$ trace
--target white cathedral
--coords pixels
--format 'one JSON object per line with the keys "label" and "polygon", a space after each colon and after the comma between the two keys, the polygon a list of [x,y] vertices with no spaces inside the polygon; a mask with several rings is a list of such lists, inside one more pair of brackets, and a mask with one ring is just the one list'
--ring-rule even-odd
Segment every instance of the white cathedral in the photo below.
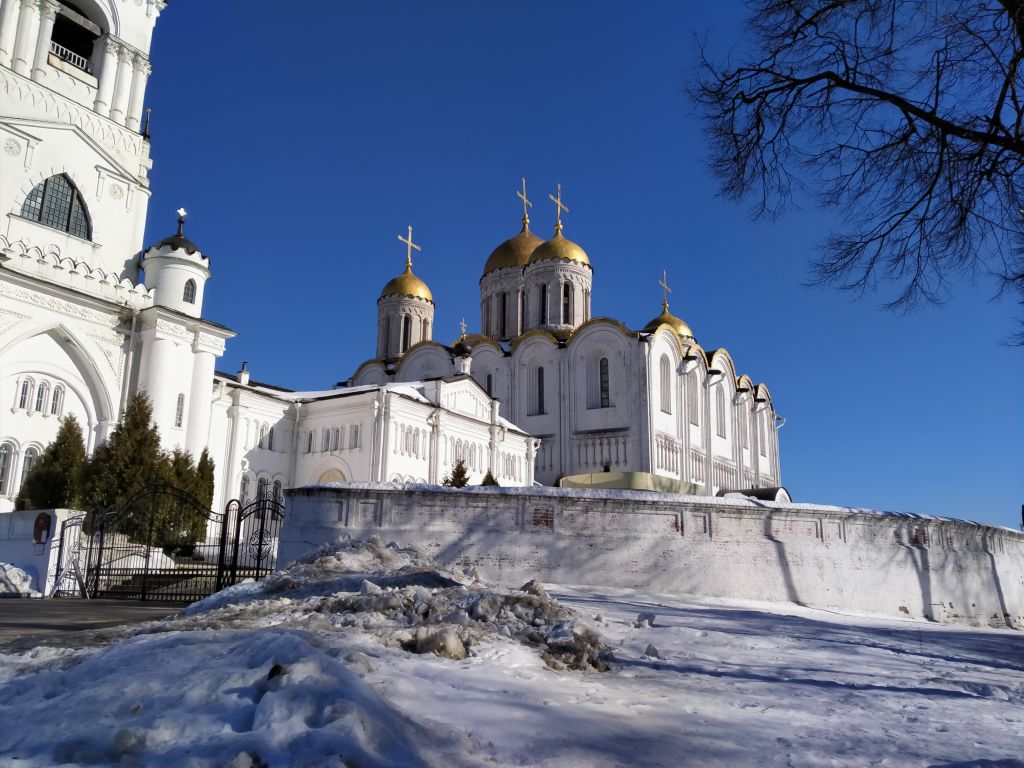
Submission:
{"label": "white cathedral", "polygon": [[415,244],[409,229],[405,271],[385,284],[377,303],[378,331],[375,357],[361,365],[343,387],[302,393],[252,380],[246,368],[234,375],[215,370],[233,331],[202,316],[203,301],[212,262],[185,234],[185,212],[180,210],[177,232],[146,248],[143,241],[149,196],[149,143],[143,118],[150,38],[164,0],[0,0],[0,513],[12,509],[22,481],[56,431],[61,416],[73,413],[83,426],[89,451],[111,434],[132,392],[147,391],[164,447],[210,452],[216,463],[215,506],[309,484],[362,480],[438,483],[461,458],[477,484],[489,470],[502,485],[551,484],[584,476],[627,484],[646,477],[647,486],[702,494],[781,486],[776,416],[767,387],[739,374],[726,350],[703,350],[687,324],[669,312],[666,290],[661,314],[636,331],[613,319],[591,317],[592,266],[583,248],[563,236],[561,192],[555,197],[555,235],[546,241],[531,233],[524,185],[522,231],[489,254],[480,280],[481,334],[464,334],[449,346],[432,341],[435,304],[428,286],[411,271]]}

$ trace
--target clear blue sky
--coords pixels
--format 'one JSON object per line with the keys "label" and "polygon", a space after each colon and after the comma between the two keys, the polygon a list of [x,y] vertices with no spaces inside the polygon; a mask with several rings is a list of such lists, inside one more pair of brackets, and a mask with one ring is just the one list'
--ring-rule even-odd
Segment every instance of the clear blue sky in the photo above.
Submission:
{"label": "clear blue sky", "polygon": [[478,283],[484,261],[497,244],[518,231],[521,212],[515,194],[522,175],[529,183],[534,231],[550,236],[554,213],[546,195],[561,181],[567,205],[566,235],[586,248],[594,267],[593,313],[640,327],[659,312],[661,269],[670,273],[672,311],[687,320],[704,348],[727,347],[742,372],[769,386],[786,424],[780,434],[784,481],[797,499],[962,517],[1017,527],[1024,496],[1024,350],[1004,346],[1019,307],[993,299],[990,283],[954,285],[947,305],[897,317],[880,309],[878,297],[856,301],[833,289],[807,288],[808,262],[832,220],[815,209],[793,211],[775,222],[751,222],[746,208],[721,200],[706,169],[703,130],[683,89],[695,66],[694,38],[707,35],[714,55],[742,48],[740,3],[484,3],[272,2],[254,0],[244,3],[171,2],[156,25],[148,103],[153,109],[153,186],[147,243],[172,232],[177,207],[190,209],[187,232],[213,260],[204,314],[238,331],[219,367],[233,372],[247,359],[254,378],[294,388],[326,388],[350,375],[375,349],[376,299],[382,286],[402,269],[405,249],[395,238],[411,223],[423,251],[414,266],[436,297],[435,339],[450,344],[462,317],[479,329]]}

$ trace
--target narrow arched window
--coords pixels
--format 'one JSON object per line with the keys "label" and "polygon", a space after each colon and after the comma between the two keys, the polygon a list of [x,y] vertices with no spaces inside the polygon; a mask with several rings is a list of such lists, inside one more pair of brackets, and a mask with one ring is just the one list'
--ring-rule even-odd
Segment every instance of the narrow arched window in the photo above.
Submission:
{"label": "narrow arched window", "polygon": [[12,445],[8,443],[0,444],[0,495],[6,494],[9,475],[12,467],[14,452]]}
{"label": "narrow arched window", "polygon": [[562,298],[562,324],[571,324],[571,293],[572,289],[570,283],[566,283],[563,285]]}
{"label": "narrow arched window", "polygon": [[184,393],[178,395],[177,399],[174,424],[177,429],[183,426],[184,407]]}
{"label": "narrow arched window", "polygon": [[536,404],[537,406],[535,412],[538,414],[545,414],[544,387],[544,368],[541,366],[537,368],[536,381]]}
{"label": "narrow arched window", "polygon": [[402,323],[402,329],[401,350],[403,353],[408,350],[411,344],[411,317],[408,315],[404,315]]}
{"label": "narrow arched window", "polygon": [[64,395],[63,387],[58,385],[54,388],[51,405],[51,415],[60,415],[63,403],[63,393]]}
{"label": "narrow arched window", "polygon": [[738,413],[738,425],[740,433],[740,437],[742,446],[745,449],[749,447],[749,438],[748,417],[746,408],[742,406],[741,407]]}
{"label": "narrow arched window", "polygon": [[37,394],[35,404],[35,411],[40,413],[44,412],[47,396],[47,387],[45,383],[40,383],[37,389]]}
{"label": "narrow arched window", "polygon": [[700,422],[700,411],[699,394],[700,382],[697,374],[695,373],[687,379],[686,388],[686,395],[688,418],[689,423],[695,426],[699,426]]}
{"label": "narrow arched window", "polygon": [[504,340],[507,336],[507,315],[508,309],[507,305],[508,294],[504,292],[500,295],[499,336]]}
{"label": "narrow arched window", "polygon": [[270,427],[267,432],[267,449],[272,451],[274,448],[274,428]]}
{"label": "narrow arched window", "polygon": [[269,482],[267,478],[259,478],[257,485],[257,499],[264,499],[268,497]]}
{"label": "narrow arched window", "polygon": [[493,396],[492,390],[493,382],[493,378],[492,374],[486,374],[486,386],[485,388],[488,396]]}
{"label": "narrow arched window", "polygon": [[767,458],[768,454],[766,429],[765,428],[767,420],[765,416],[765,412],[761,412],[763,413],[757,417],[759,442],[759,451],[760,455]]}
{"label": "narrow arched window", "polygon": [[421,340],[427,340],[430,338],[429,329],[429,322],[425,317],[421,324]]}
{"label": "narrow arched window", "polygon": [[22,383],[18,407],[22,409],[27,409],[28,407],[32,384],[30,380],[24,380]]}
{"label": "narrow arched window", "polygon": [[21,479],[21,486],[23,486],[25,481],[34,465],[38,459],[40,454],[38,449],[34,447],[27,448],[23,459]]}
{"label": "narrow arched window", "polygon": [[718,436],[723,438],[726,437],[726,401],[724,387],[718,386],[716,389],[716,431]]}
{"label": "narrow arched window", "polygon": [[306,453],[308,454],[312,452],[313,448],[313,440],[314,436],[312,430],[306,434]]}
{"label": "narrow arched window", "polygon": [[548,294],[547,285],[541,284],[539,291],[539,302],[538,325],[544,325],[548,323]]}
{"label": "narrow arched window", "polygon": [[386,317],[384,321],[384,327],[382,341],[383,341],[380,355],[382,358],[387,356],[391,348],[391,317]]}
{"label": "narrow arched window", "polygon": [[243,475],[241,479],[240,488],[239,499],[242,504],[246,503],[248,499],[249,488],[250,484],[250,479],[248,475]]}
{"label": "narrow arched window", "polygon": [[610,407],[609,365],[608,358],[600,358],[599,364],[600,408],[606,408]]}
{"label": "narrow arched window", "polygon": [[349,444],[351,449],[359,449],[361,432],[360,425],[353,425],[350,432],[350,439]]}
{"label": "narrow arched window", "polygon": [[516,326],[516,330],[517,334],[521,332],[523,326],[526,322],[526,296],[525,291],[520,291],[518,295],[518,316]]}
{"label": "narrow arched window", "polygon": [[36,221],[44,225],[87,240],[91,238],[89,217],[85,206],[78,191],[67,175],[59,174],[50,177],[33,188],[24,201],[21,212],[22,217]]}
{"label": "narrow arched window", "polygon": [[183,291],[183,300],[185,303],[194,304],[196,299],[196,284],[193,279],[188,279],[185,284]]}
{"label": "narrow arched window", "polygon": [[666,413],[672,413],[671,367],[671,363],[668,356],[663,354],[660,359],[660,398],[661,410]]}
{"label": "narrow arched window", "polygon": [[283,498],[282,485],[281,481],[277,480],[273,482],[273,495],[275,500],[280,503],[283,503]]}
{"label": "narrow arched window", "polygon": [[331,434],[329,428],[324,428],[322,432],[322,436],[321,447],[322,452],[330,452],[330,444]]}

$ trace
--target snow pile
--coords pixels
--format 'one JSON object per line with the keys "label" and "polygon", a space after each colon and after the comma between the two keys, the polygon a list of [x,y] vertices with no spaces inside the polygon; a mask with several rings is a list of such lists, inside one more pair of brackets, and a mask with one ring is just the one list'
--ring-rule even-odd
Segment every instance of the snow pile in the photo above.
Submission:
{"label": "snow pile", "polygon": [[32,588],[33,577],[24,570],[13,565],[5,563],[0,563],[0,597],[13,596],[39,597],[40,593]]}
{"label": "snow pile", "polygon": [[191,606],[184,612],[187,618],[170,623],[165,629],[251,626],[256,622],[341,629],[354,628],[370,633],[387,646],[459,660],[471,655],[475,646],[499,638],[512,638],[537,649],[546,663],[555,670],[607,671],[606,650],[596,632],[546,593],[542,585],[534,579],[519,590],[499,589],[482,583],[472,574],[460,574],[442,569],[415,550],[388,545],[376,537],[368,541],[346,542],[327,547],[258,583],[242,583]]}

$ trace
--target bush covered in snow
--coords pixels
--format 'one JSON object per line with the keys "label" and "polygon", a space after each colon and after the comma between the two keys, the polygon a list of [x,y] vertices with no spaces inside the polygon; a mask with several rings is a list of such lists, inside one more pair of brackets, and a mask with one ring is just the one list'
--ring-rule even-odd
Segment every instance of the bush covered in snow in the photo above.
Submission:
{"label": "bush covered in snow", "polygon": [[0,597],[13,597],[18,596],[37,597],[41,594],[32,588],[33,577],[24,570],[13,565],[5,563],[0,563]]}

